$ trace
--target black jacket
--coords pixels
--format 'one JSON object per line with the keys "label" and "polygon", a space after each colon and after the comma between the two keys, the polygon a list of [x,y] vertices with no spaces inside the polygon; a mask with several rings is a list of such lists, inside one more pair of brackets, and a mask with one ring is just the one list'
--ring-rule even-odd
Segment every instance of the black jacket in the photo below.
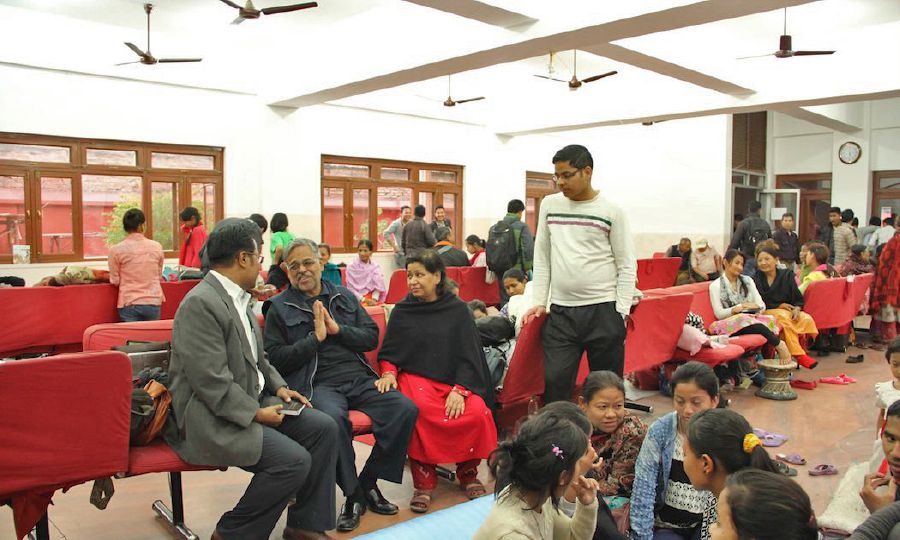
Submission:
{"label": "black jacket", "polygon": [[277,369],[291,388],[311,399],[316,370],[318,349],[326,344],[343,346],[376,377],[362,353],[373,350],[378,346],[379,331],[376,324],[350,291],[323,280],[322,291],[329,297],[325,307],[341,328],[337,336],[329,336],[320,344],[315,335],[312,310],[307,306],[307,296],[292,286],[270,300],[271,305],[267,312],[264,336],[265,349],[270,363]]}

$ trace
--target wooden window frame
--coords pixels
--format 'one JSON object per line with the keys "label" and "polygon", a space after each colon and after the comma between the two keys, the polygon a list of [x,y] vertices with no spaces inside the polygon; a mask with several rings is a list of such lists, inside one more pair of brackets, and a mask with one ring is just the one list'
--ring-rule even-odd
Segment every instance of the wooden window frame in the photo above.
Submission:
{"label": "wooden window frame", "polygon": [[[535,207],[534,211],[535,215],[535,230],[531,232],[536,236],[540,213],[540,205],[545,197],[559,192],[559,188],[548,188],[528,187],[528,179],[547,180],[553,182],[553,174],[531,171],[526,171],[525,176],[525,202],[527,212],[527,201],[531,198],[535,199]],[[527,215],[525,221],[527,222]]]}
{"label": "wooden window frame", "polygon": [[[26,241],[31,247],[31,263],[103,261],[105,257],[84,258],[84,242],[83,203],[81,185],[82,175],[132,176],[141,178],[141,205],[147,217],[145,236],[153,238],[152,183],[163,181],[177,184],[175,209],[184,208],[191,200],[191,183],[210,183],[215,185],[215,219],[219,222],[224,216],[224,148],[207,146],[178,145],[144,142],[78,138],[16,133],[0,133],[0,143],[60,146],[69,147],[70,163],[57,163],[0,159],[0,175],[25,176],[25,213]],[[72,228],[74,254],[43,253],[40,204],[40,180],[42,176],[72,177]],[[160,168],[152,168],[150,158],[152,152],[213,156],[213,170]],[[136,152],[136,166],[87,164],[87,149],[124,150]],[[165,258],[178,257],[181,240],[176,213],[173,217],[173,249],[164,251]],[[12,255],[0,255],[0,264],[12,264]]]}
{"label": "wooden window frame", "polygon": [[900,170],[886,170],[884,171],[873,171],[872,176],[872,195],[870,203],[870,216],[878,216],[880,219],[880,207],[876,206],[876,201],[883,197],[896,194],[899,191],[895,189],[880,189],[879,186],[881,178],[896,178],[900,177]]}
{"label": "wooden window frame", "polygon": [[[332,252],[337,253],[352,253],[357,251],[353,241],[352,210],[354,189],[369,189],[369,223],[370,239],[378,251],[385,253],[389,250],[378,250],[377,239],[377,190],[381,187],[396,187],[412,189],[412,207],[418,204],[420,192],[434,193],[434,205],[443,204],[444,194],[455,194],[456,204],[452,215],[448,216],[454,225],[454,235],[457,245],[463,240],[461,230],[463,215],[463,203],[464,167],[459,165],[401,161],[397,160],[329,155],[322,155],[320,167],[320,211],[321,237],[325,238],[326,221],[324,202],[324,188],[343,188],[343,246],[332,245]],[[325,176],[325,163],[369,166],[369,178],[356,177]],[[430,170],[456,172],[457,182],[453,183],[419,181],[419,170]],[[386,180],[380,178],[381,167],[409,169],[409,180]],[[431,217],[426,215],[426,222]]]}

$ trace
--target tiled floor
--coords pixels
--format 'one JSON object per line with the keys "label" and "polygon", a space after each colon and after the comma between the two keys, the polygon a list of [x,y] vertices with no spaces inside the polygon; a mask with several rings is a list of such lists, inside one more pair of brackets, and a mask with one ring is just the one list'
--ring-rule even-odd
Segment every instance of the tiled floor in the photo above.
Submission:
{"label": "tiled floor", "polygon": [[[821,385],[814,391],[798,390],[799,398],[791,402],[775,402],[756,398],[751,390],[738,390],[729,394],[733,409],[745,415],[753,426],[788,435],[791,440],[777,451],[802,454],[811,466],[822,463],[834,464],[843,472],[851,462],[869,459],[875,434],[874,383],[890,379],[890,372],[881,351],[850,349],[851,354],[865,353],[865,363],[853,365],[844,364],[845,355],[833,354],[822,359],[816,371],[803,371],[798,375],[804,379],[847,373],[860,380],[857,384],[846,386]],[[116,493],[107,509],[101,512],[89,504],[90,485],[79,486],[64,494],[58,493],[50,510],[51,537],[72,540],[143,540],[176,538],[150,508],[153,500],[167,497],[167,477],[161,473],[116,481]],[[233,467],[225,472],[197,472],[184,474],[185,505],[188,525],[203,539],[208,539],[219,516],[234,504],[248,483],[249,474]],[[406,506],[413,488],[407,471],[402,485],[383,483],[382,489],[386,497],[401,506],[400,515],[388,517],[366,513],[359,529],[350,534],[332,533],[339,538],[348,538],[415,517]],[[810,494],[817,514],[822,512],[839,481],[839,477],[810,477],[802,466],[797,480]],[[443,481],[437,490],[432,508],[436,510],[462,502],[466,498],[458,487]],[[13,539],[11,512],[7,507],[0,510],[0,539]],[[671,411],[671,401],[657,394],[641,401],[655,407],[654,417]],[[356,445],[360,464],[368,454],[368,446]],[[283,517],[270,538],[279,539],[285,522]]]}

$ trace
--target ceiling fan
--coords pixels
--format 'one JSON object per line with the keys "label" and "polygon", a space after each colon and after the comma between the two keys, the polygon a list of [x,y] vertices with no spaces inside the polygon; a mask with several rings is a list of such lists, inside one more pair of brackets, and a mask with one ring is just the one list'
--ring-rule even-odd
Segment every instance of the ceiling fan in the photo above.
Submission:
{"label": "ceiling fan", "polygon": [[307,2],[299,4],[280,6],[276,6],[260,9],[256,9],[252,0],[248,0],[243,7],[230,0],[219,0],[222,2],[234,8],[239,10],[239,16],[231,23],[236,25],[241,23],[245,20],[252,19],[257,19],[262,15],[269,15],[281,13],[286,13],[316,7],[318,6],[317,2]]}
{"label": "ceiling fan", "polygon": [[147,3],[144,6],[144,10],[147,16],[147,48],[146,53],[129,41],[124,44],[141,58],[132,62],[126,62],[115,65],[123,65],[137,63],[141,63],[147,65],[153,65],[159,63],[178,63],[201,62],[202,58],[157,58],[152,55],[150,51],[150,15],[153,8],[153,4]]}
{"label": "ceiling fan", "polygon": [[[569,81],[553,78],[552,76],[538,75],[534,75],[537,77],[559,82],[566,82],[571,90],[576,90],[583,85],[581,84],[593,82],[600,79],[617,74],[618,72],[614,70],[580,80],[577,77],[577,50],[573,50],[573,73],[572,77]],[[551,67],[552,65],[552,52],[551,54]]]}
{"label": "ceiling fan", "polygon": [[738,58],[738,60],[771,56],[778,58],[790,58],[796,56],[805,56],[828,55],[834,54],[835,50],[825,51],[818,51],[796,50],[792,50],[792,36],[787,35],[786,24],[787,12],[787,8],[784,8],[784,32],[779,39],[779,48],[773,53],[761,55],[742,57]]}
{"label": "ceiling fan", "polygon": [[442,104],[447,107],[453,107],[459,104],[481,100],[486,99],[483,96],[479,97],[465,99],[459,100],[453,100],[450,85],[450,75],[448,75],[448,95],[447,99]]}

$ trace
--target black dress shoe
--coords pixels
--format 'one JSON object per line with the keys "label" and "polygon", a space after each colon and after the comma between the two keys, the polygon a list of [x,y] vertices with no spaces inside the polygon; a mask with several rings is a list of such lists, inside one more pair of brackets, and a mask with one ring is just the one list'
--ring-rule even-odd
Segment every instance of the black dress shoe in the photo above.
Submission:
{"label": "black dress shoe", "polygon": [[374,488],[364,490],[364,494],[367,505],[369,509],[378,514],[385,515],[393,515],[397,514],[399,510],[397,506],[387,501],[381,493],[377,486],[373,487]]}
{"label": "black dress shoe", "polygon": [[361,502],[348,499],[342,507],[336,523],[336,529],[341,532],[347,532],[356,529],[360,523],[360,517],[365,513],[366,509],[365,505]]}

